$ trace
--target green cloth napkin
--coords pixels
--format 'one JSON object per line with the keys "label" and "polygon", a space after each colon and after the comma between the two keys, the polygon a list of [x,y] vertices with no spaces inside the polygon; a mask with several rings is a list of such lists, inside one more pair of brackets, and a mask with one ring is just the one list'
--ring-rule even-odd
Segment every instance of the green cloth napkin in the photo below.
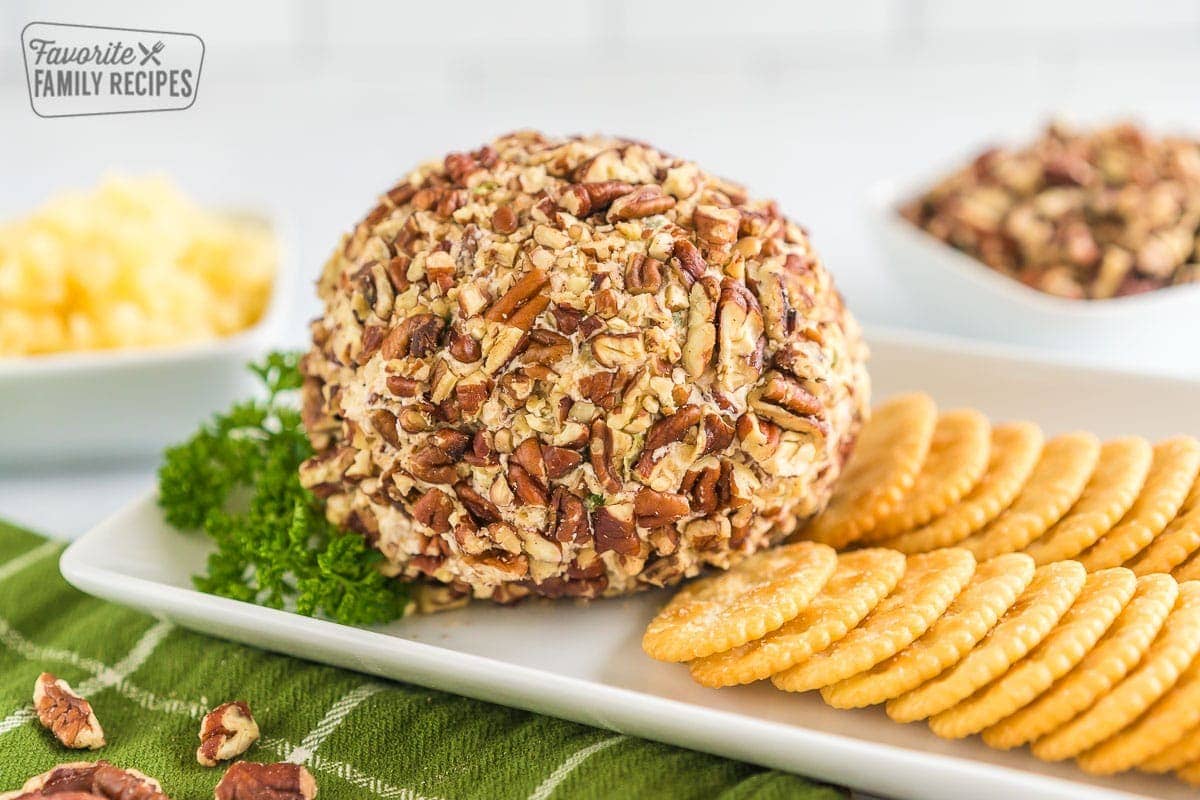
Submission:
{"label": "green cloth napkin", "polygon": [[[61,578],[56,564],[64,546],[0,522],[0,792],[19,787],[26,778],[66,761],[103,759],[156,776],[174,800],[208,799],[223,770],[200,767],[195,759],[200,719],[210,708],[229,699],[247,700],[259,723],[263,737],[245,756],[249,761],[302,761],[316,777],[322,800],[388,798],[401,800],[499,798],[793,798],[829,800],[846,796],[840,790],[785,773],[409,685],[385,681],[210,638],[77,592]],[[39,672],[52,671],[90,700],[109,741],[101,751],[68,751],[37,723],[31,707],[32,687]]]}

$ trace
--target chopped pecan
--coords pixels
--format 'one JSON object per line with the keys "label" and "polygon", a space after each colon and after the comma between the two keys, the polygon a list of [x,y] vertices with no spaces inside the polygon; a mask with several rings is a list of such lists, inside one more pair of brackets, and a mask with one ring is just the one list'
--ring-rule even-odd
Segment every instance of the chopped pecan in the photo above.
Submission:
{"label": "chopped pecan", "polygon": [[600,334],[589,340],[593,358],[604,367],[629,366],[638,366],[644,363],[646,359],[646,353],[641,334],[636,332],[620,334]]}
{"label": "chopped pecan", "polygon": [[646,436],[643,448],[635,467],[635,472],[644,479],[649,477],[654,467],[665,454],[665,448],[674,443],[683,441],[685,435],[690,428],[700,421],[702,413],[698,405],[688,404],[683,406],[675,413],[659,420],[652,425]]}
{"label": "chopped pecan", "polygon": [[50,673],[42,672],[35,683],[33,701],[37,716],[42,726],[50,731],[64,746],[74,749],[99,749],[105,745],[104,733],[88,701],[73,691],[69,684]]}
{"label": "chopped pecan", "polygon": [[619,492],[622,484],[615,471],[613,464],[613,442],[612,433],[603,418],[596,418],[591,425],[591,434],[589,442],[590,463],[598,481],[604,490],[611,493]]}
{"label": "chopped pecan", "polygon": [[568,336],[572,334],[578,329],[580,323],[585,313],[577,308],[557,303],[551,308],[551,313],[555,320],[556,325],[559,331]]}
{"label": "chopped pecan", "polygon": [[535,328],[529,332],[529,342],[522,355],[523,359],[527,362],[547,365],[551,365],[572,354],[571,340],[560,334],[545,328]]}
{"label": "chopped pecan", "polygon": [[680,491],[691,498],[691,510],[704,514],[712,514],[718,509],[720,498],[718,490],[718,484],[721,477],[721,468],[719,464],[713,463],[706,466],[690,470],[686,473],[680,487]]}
{"label": "chopped pecan", "polygon": [[705,413],[703,420],[703,426],[705,433],[705,444],[701,455],[707,455],[723,451],[732,443],[734,435],[734,427],[724,421],[721,416],[711,413]]}
{"label": "chopped pecan", "polygon": [[761,374],[763,353],[763,320],[757,300],[745,285],[727,277],[722,284],[718,311],[717,350],[717,387],[723,391],[734,391],[753,383]]}
{"label": "chopped pecan", "polygon": [[443,319],[431,313],[420,313],[407,318],[391,330],[381,345],[382,356],[389,360],[411,356],[422,358],[429,356],[437,349],[440,336],[445,324]]}
{"label": "chopped pecan", "polygon": [[479,341],[467,332],[459,322],[451,327],[448,337],[448,349],[451,355],[457,360],[464,363],[475,363],[482,357],[482,351]]}
{"label": "chopped pecan", "polygon": [[519,226],[517,215],[509,205],[503,205],[497,207],[493,213],[491,219],[491,223],[494,231],[503,235],[507,235],[513,233]]}
{"label": "chopped pecan", "polygon": [[507,468],[506,475],[508,483],[514,495],[527,505],[547,506],[549,500],[545,488],[530,476],[529,472],[523,467],[517,463],[510,461]]}
{"label": "chopped pecan", "polygon": [[707,264],[694,243],[687,239],[677,239],[674,244],[673,251],[674,259],[672,263],[676,263],[684,276],[688,285],[699,279],[707,270]]}
{"label": "chopped pecan", "polygon": [[631,184],[618,181],[581,182],[567,186],[557,204],[572,215],[581,218],[606,209],[616,199],[633,191],[635,187]]}
{"label": "chopped pecan", "polygon": [[470,418],[478,415],[493,389],[493,381],[481,372],[467,378],[459,381],[454,388],[455,397],[462,415]]}
{"label": "chopped pecan", "polygon": [[411,508],[411,514],[416,521],[438,533],[444,533],[450,530],[450,517],[454,510],[454,504],[452,499],[440,489],[432,488],[418,499]]}
{"label": "chopped pecan", "polygon": [[616,199],[612,203],[606,215],[606,219],[610,222],[635,219],[660,214],[674,207],[676,201],[674,197],[664,194],[660,186],[651,184],[639,186],[635,190]]}
{"label": "chopped pecan", "polygon": [[602,553],[610,550],[623,555],[634,555],[640,552],[641,545],[637,537],[632,503],[621,503],[602,506],[592,513],[592,527],[596,553]]}
{"label": "chopped pecan", "polygon": [[738,419],[736,426],[736,432],[742,448],[753,458],[757,461],[762,462],[769,460],[778,448],[781,438],[781,431],[780,427],[752,412],[748,412]]}
{"label": "chopped pecan", "polygon": [[654,528],[669,525],[687,515],[691,510],[686,495],[656,491],[643,485],[634,497],[634,511],[637,527]]}
{"label": "chopped pecan", "polygon": [[400,375],[389,375],[386,380],[386,385],[389,391],[395,396],[405,398],[409,398],[417,396],[420,392],[420,388],[421,384],[417,381]]}
{"label": "chopped pecan", "polygon": [[431,430],[434,426],[434,415],[437,409],[431,403],[417,402],[403,407],[396,417],[399,428],[408,433],[416,433]]}
{"label": "chopped pecan", "polygon": [[576,496],[563,486],[556,486],[551,499],[551,516],[549,527],[553,534],[554,539],[560,542],[581,542],[588,534],[588,517],[583,502]]}
{"label": "chopped pecan", "polygon": [[626,267],[625,280],[625,287],[630,294],[635,294],[657,293],[662,287],[662,262],[656,259],[641,253],[635,253],[630,259]]}
{"label": "chopped pecan", "polygon": [[372,427],[381,438],[394,448],[399,448],[401,444],[397,428],[397,417],[391,412],[385,409],[378,408],[369,412],[368,418]]}
{"label": "chopped pecan", "polygon": [[502,521],[502,515],[497,506],[465,482],[458,482],[453,487],[458,498],[475,520],[484,525]]}
{"label": "chopped pecan", "polygon": [[547,466],[542,453],[541,445],[536,437],[531,437],[522,441],[514,450],[510,456],[510,460],[521,466],[528,474],[534,480],[543,488],[547,485]]}
{"label": "chopped pecan", "polygon": [[259,728],[247,704],[242,701],[231,701],[223,704],[210,711],[203,719],[199,735],[201,742],[196,755],[199,764],[210,767],[217,766],[218,762],[232,759],[246,752],[259,737]]}
{"label": "chopped pecan", "polygon": [[304,766],[290,763],[267,764],[247,762],[237,762],[228,769],[214,790],[215,800],[313,800],[317,794],[317,786],[314,778]]}
{"label": "chopped pecan", "polygon": [[[490,307],[484,315],[487,320],[495,322],[508,322],[524,308],[539,299],[538,294],[549,281],[549,277],[545,271],[537,267],[533,267],[524,275],[502,296]],[[540,299],[548,302],[548,298],[542,297]],[[516,327],[522,327],[511,322]]]}
{"label": "chopped pecan", "polygon": [[700,376],[709,365],[715,348],[717,329],[715,322],[716,316],[716,306],[702,281],[692,284],[689,294],[689,304],[687,322],[687,334],[682,351],[683,365],[689,377],[695,378]]}
{"label": "chopped pecan", "polygon": [[496,466],[499,462],[498,454],[494,446],[491,433],[480,429],[473,436],[469,450],[463,455],[463,460],[472,466],[482,467],[489,466]]}
{"label": "chopped pecan", "polygon": [[542,453],[548,478],[554,480],[561,478],[573,470],[582,463],[582,457],[580,453],[563,447],[547,445],[542,445]]}
{"label": "chopped pecan", "polygon": [[751,408],[760,416],[785,429],[804,431],[822,427],[819,417],[823,410],[820,401],[800,384],[795,377],[772,369],[766,374],[748,397]]}
{"label": "chopped pecan", "polygon": [[740,212],[735,208],[722,208],[712,205],[702,205],[697,206],[693,214],[693,220],[699,237],[709,243],[720,245],[730,244],[736,241],[741,218]]}

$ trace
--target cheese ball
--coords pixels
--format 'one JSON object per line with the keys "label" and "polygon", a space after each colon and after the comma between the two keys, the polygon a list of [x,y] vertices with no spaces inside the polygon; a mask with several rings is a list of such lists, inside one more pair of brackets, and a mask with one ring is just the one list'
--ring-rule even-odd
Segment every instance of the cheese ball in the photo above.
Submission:
{"label": "cheese ball", "polygon": [[325,313],[312,324],[313,347],[304,359],[303,419],[316,453],[301,469],[301,481],[324,501],[331,522],[359,532],[385,556],[389,574],[436,585],[443,598],[474,596],[508,603],[530,595],[592,598],[672,584],[779,542],[825,506],[870,404],[865,349],[858,329],[802,228],[783,217],[774,201],[750,199],[745,189],[640,142],[598,136],[557,138],[521,131],[418,168],[389,190],[336,249],[318,283]]}

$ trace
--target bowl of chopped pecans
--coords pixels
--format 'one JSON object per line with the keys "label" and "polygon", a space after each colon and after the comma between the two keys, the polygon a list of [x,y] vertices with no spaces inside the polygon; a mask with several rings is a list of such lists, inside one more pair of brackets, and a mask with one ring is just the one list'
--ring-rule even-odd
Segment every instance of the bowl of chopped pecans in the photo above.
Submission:
{"label": "bowl of chopped pecans", "polygon": [[938,326],[956,334],[1041,347],[1099,363],[1200,376],[1200,358],[1194,345],[1200,325],[1200,141],[1180,138],[1154,138],[1129,123],[1079,133],[1056,123],[1026,146],[986,149],[967,164],[934,180],[903,187],[891,182],[875,185],[870,196],[872,222],[892,267],[899,272],[918,306],[938,321]]}

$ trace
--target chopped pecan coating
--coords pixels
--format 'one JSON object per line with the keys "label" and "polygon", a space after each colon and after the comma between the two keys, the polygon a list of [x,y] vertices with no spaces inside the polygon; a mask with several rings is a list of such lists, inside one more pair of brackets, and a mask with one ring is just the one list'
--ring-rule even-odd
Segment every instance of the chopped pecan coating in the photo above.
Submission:
{"label": "chopped pecan coating", "polygon": [[785,218],[775,204],[642,143],[599,137],[560,139],[520,131],[421,167],[393,188],[332,256],[318,285],[326,312],[313,326],[313,349],[305,361],[305,420],[317,454],[302,468],[302,481],[323,497],[331,522],[365,532],[401,579],[433,577],[456,599],[468,595],[510,604],[530,595],[589,598],[670,584],[778,541],[826,502],[869,401],[861,336],[803,230]]}

